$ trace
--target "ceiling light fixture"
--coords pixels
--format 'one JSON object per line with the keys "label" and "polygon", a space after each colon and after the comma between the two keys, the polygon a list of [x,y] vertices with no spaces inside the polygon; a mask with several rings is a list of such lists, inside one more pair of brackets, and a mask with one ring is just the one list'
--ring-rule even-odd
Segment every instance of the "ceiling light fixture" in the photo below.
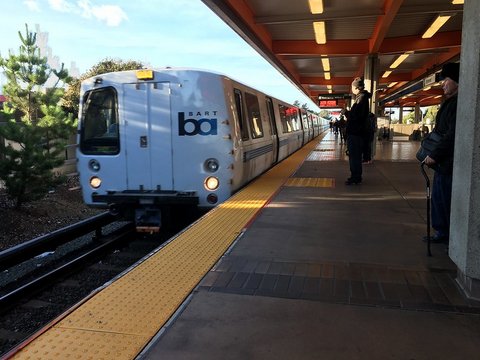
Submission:
{"label": "ceiling light fixture", "polygon": [[331,75],[330,72],[325,72],[324,74],[324,78],[327,80],[330,80],[331,79]]}
{"label": "ceiling light fixture", "polygon": [[412,51],[408,51],[401,55],[390,65],[390,69],[394,69],[398,67],[409,55],[413,53]]}
{"label": "ceiling light fixture", "polygon": [[382,78],[386,78],[393,72],[391,71],[385,71],[383,75],[382,74]]}
{"label": "ceiling light fixture", "polygon": [[448,21],[452,15],[438,15],[437,17],[430,26],[425,32],[422,36],[422,38],[430,38]]}
{"label": "ceiling light fixture", "polygon": [[387,87],[390,88],[397,84],[399,82],[392,82],[388,84]]}
{"label": "ceiling light fixture", "polygon": [[325,22],[324,21],[321,21],[317,22],[313,22],[315,37],[317,44],[325,44],[326,42]]}
{"label": "ceiling light fixture", "polygon": [[312,14],[319,14],[323,13],[323,0],[309,0],[309,4],[310,10]]}
{"label": "ceiling light fixture", "polygon": [[463,4],[464,4],[464,0],[452,0],[452,4],[456,5]]}
{"label": "ceiling light fixture", "polygon": [[330,63],[328,57],[324,57],[322,56],[321,60],[323,68],[323,69],[325,72],[329,72],[330,70]]}

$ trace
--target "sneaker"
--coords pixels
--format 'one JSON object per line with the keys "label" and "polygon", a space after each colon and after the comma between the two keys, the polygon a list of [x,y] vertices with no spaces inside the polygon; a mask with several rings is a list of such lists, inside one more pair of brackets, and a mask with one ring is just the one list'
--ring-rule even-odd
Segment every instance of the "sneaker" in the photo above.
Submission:
{"label": "sneaker", "polygon": [[356,184],[354,185],[361,184],[362,180],[360,179],[358,179],[348,178],[345,182],[346,185],[349,185]]}

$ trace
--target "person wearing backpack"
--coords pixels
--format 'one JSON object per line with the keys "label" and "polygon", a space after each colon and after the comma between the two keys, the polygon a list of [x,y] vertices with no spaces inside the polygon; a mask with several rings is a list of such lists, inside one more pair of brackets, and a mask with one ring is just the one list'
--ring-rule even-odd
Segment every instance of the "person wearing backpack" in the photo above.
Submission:
{"label": "person wearing backpack", "polygon": [[358,77],[353,80],[351,87],[352,92],[355,97],[355,100],[350,110],[345,112],[347,119],[346,130],[349,161],[351,175],[345,182],[346,185],[359,184],[362,182],[362,158],[364,138],[365,138],[367,131],[368,115],[370,111],[369,104],[370,93],[364,89],[364,82],[363,78]]}

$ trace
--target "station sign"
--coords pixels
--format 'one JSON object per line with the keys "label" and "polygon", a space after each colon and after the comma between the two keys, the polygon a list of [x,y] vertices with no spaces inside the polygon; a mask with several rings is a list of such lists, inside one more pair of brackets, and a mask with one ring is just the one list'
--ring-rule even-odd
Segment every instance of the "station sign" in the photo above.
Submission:
{"label": "station sign", "polygon": [[348,99],[352,96],[349,94],[323,94],[318,96],[318,100],[335,100],[344,99]]}
{"label": "station sign", "polygon": [[319,106],[322,107],[334,107],[338,106],[338,100],[320,100],[319,102]]}
{"label": "station sign", "polygon": [[350,94],[323,94],[318,96],[318,103],[319,107],[338,107],[339,105],[339,100],[343,100],[352,98]]}
{"label": "station sign", "polygon": [[426,87],[435,83],[436,81],[436,75],[435,73],[430,75],[423,79],[424,84],[423,82],[423,87]]}

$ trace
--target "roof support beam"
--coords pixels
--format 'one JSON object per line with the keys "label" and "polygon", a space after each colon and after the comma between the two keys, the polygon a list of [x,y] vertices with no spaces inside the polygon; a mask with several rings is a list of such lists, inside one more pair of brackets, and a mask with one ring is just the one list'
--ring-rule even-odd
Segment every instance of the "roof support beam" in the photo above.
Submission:
{"label": "roof support beam", "polygon": [[[326,81],[324,77],[311,76],[313,77],[300,77],[299,81],[303,84],[310,85],[345,85],[350,86],[353,79],[350,77],[335,77]],[[412,73],[401,73],[399,74],[393,74],[386,78],[380,78],[379,81],[381,84],[385,84],[393,82],[410,81],[414,79]]]}
{"label": "roof support beam", "polygon": [[[363,55],[370,52],[369,48],[371,41],[367,40],[331,40],[324,44],[318,44],[312,40],[274,40],[272,43],[272,50],[275,55],[317,55],[342,56],[354,56]],[[384,39],[378,49],[378,53],[402,53],[406,51],[422,51],[460,46],[461,42],[461,31],[454,31],[450,32],[445,32],[437,33],[432,39],[422,39],[416,36],[389,38]],[[380,39],[378,38],[372,42],[377,43]]]}
{"label": "roof support beam", "polygon": [[[353,14],[351,11],[329,11],[322,14],[311,14],[307,15],[303,14],[276,15],[266,16],[260,16],[254,17],[255,24],[272,25],[299,23],[310,23],[314,21],[324,21],[342,19],[355,19],[376,17],[383,16],[390,16],[389,11],[394,11],[396,0],[386,0],[382,10],[373,11],[360,9]],[[451,4],[438,4],[434,7],[427,5],[418,5],[403,7],[400,11],[397,9],[397,15],[400,14],[404,15],[433,14],[458,12],[458,8]]]}
{"label": "roof support beam", "polygon": [[335,12],[331,11],[320,14],[298,15],[294,14],[288,15],[281,15],[267,16],[255,17],[255,21],[257,24],[272,25],[284,24],[301,23],[310,23],[316,21],[324,21],[340,19],[349,19],[368,18],[375,17],[381,15],[380,11],[376,12],[361,10],[354,14],[350,11],[339,11]]}
{"label": "roof support beam", "polygon": [[350,85],[352,81],[352,78],[348,77],[338,77],[327,80],[326,81],[324,77],[300,77],[300,81],[302,84],[315,85]]}
{"label": "roof support beam", "polygon": [[369,53],[377,53],[380,47],[383,42],[385,37],[403,2],[403,0],[386,0],[383,7],[384,11],[383,10],[384,15],[380,15],[377,20],[372,36],[369,40]]}
{"label": "roof support beam", "polygon": [[272,49],[275,55],[327,55],[362,55],[368,52],[368,40],[330,40],[325,44],[320,45],[313,40],[277,40],[272,42]]}
{"label": "roof support beam", "polygon": [[430,39],[423,39],[418,36],[411,36],[391,38],[385,39],[379,49],[379,53],[385,54],[386,53],[398,53],[408,51],[420,51],[453,47],[457,46],[460,47],[461,43],[461,31],[452,31],[448,32],[440,32]]}
{"label": "roof support beam", "polygon": [[418,69],[412,72],[413,77],[414,79],[423,76],[434,68],[446,62],[451,60],[456,57],[460,55],[461,47],[451,49],[446,52],[434,57],[423,65],[421,69]]}

